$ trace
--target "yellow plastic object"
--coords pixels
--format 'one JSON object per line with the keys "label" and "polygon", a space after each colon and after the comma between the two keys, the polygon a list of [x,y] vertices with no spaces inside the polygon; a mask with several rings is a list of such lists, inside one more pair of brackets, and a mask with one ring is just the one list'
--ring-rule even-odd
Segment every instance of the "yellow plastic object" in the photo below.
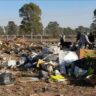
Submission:
{"label": "yellow plastic object", "polygon": [[39,59],[37,63],[37,66],[38,68],[40,64],[44,64],[45,62],[43,60]]}
{"label": "yellow plastic object", "polygon": [[51,79],[55,81],[59,81],[64,80],[64,77],[61,75],[54,75],[56,76],[52,75],[51,78]]}

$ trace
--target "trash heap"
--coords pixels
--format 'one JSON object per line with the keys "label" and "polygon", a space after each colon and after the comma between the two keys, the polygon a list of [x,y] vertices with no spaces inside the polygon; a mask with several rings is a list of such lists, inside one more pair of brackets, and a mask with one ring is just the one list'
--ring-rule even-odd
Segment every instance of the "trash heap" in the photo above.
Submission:
{"label": "trash heap", "polygon": [[[16,38],[12,40],[1,40],[0,43],[0,80],[0,84],[8,84],[13,83],[17,75],[16,72],[20,74],[24,74],[22,76],[26,75],[25,78],[28,76],[28,71],[31,75],[30,74],[31,78],[32,81],[36,81],[43,80],[49,82],[63,82],[66,84],[72,79],[75,79],[82,78],[87,81],[91,81],[90,78],[92,78],[93,75],[95,79],[96,78],[95,74],[96,72],[96,67],[94,67],[96,63],[96,58],[92,58],[91,62],[88,57],[88,59],[85,58],[81,60],[77,54],[76,51],[66,50],[60,50],[60,48],[58,46],[48,45],[40,43],[35,44],[31,41],[28,41],[27,39],[17,38]],[[96,80],[94,82],[94,84],[96,84]],[[95,63],[93,64],[92,62],[94,61]],[[71,78],[70,80],[69,78],[70,76]],[[90,61],[87,61],[88,60]],[[93,84],[93,81],[92,82]]]}

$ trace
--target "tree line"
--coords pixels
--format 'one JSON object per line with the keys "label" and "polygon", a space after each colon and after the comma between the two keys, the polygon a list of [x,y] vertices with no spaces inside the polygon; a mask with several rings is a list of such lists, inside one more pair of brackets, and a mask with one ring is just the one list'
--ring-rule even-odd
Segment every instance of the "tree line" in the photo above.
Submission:
{"label": "tree line", "polygon": [[89,28],[82,26],[78,26],[78,28],[73,29],[70,27],[64,28],[66,27],[60,27],[60,26],[57,21],[50,21],[46,27],[44,28],[42,23],[41,20],[41,16],[42,12],[39,6],[33,3],[28,3],[30,4],[24,4],[19,10],[19,15],[21,19],[22,17],[21,24],[18,26],[16,25],[14,21],[9,21],[7,25],[7,26],[2,27],[1,25],[0,28],[0,35],[31,35],[29,34],[38,35],[47,35],[55,37],[59,36],[61,34],[69,35],[70,34],[72,35],[77,33],[78,32],[82,32],[87,31],[85,32],[94,31],[96,34],[96,8],[94,11],[94,18],[92,24],[90,26],[90,28]]}

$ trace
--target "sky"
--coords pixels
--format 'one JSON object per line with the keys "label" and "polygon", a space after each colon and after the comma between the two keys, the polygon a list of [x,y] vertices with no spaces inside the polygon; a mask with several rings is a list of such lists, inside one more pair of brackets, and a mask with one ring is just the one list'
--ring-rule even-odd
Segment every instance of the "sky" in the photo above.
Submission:
{"label": "sky", "polygon": [[96,10],[96,0],[0,0],[0,26],[6,26],[8,23],[8,21],[13,21],[18,25],[20,25],[20,23],[22,19],[22,18],[19,17],[19,10],[24,4],[32,2],[38,5],[42,11],[41,20],[43,24],[44,27],[46,27],[50,21],[57,21],[60,26],[63,27],[68,27],[75,28],[82,25],[82,26],[89,27],[92,22],[93,18],[93,12],[95,8]]}

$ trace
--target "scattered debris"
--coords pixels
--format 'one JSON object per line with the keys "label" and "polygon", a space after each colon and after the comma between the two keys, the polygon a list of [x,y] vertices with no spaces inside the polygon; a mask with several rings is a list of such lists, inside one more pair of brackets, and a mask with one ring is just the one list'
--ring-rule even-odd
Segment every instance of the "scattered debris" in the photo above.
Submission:
{"label": "scattered debris", "polygon": [[13,78],[11,73],[0,73],[0,85],[5,85],[12,84],[14,79]]}
{"label": "scattered debris", "polygon": [[[70,84],[71,84],[72,79],[74,81],[80,79],[81,81],[81,79],[93,85],[96,85],[96,68],[95,63],[96,65],[96,60],[95,56],[91,58],[92,59],[86,57],[82,58],[84,56],[82,55],[81,57],[79,56],[81,53],[78,55],[76,52],[78,51],[72,51],[69,49],[60,50],[59,46],[52,46],[40,44],[38,44],[22,39],[18,38],[13,40],[7,41],[0,41],[0,69],[3,70],[7,70],[5,71],[0,71],[0,84],[2,85],[6,85],[14,83],[15,85],[14,79],[16,82],[16,80],[20,83],[28,83],[30,87],[30,84],[27,82],[33,82],[35,83],[44,81],[43,82],[43,83],[47,81],[47,83],[52,84],[58,84],[62,83],[64,85],[63,87]],[[43,93],[47,94],[47,90],[48,91],[52,90],[47,86],[42,86],[40,93],[40,94]],[[37,94],[33,93],[35,94],[28,93],[30,94],[27,96],[40,96],[42,95]],[[59,93],[61,94],[57,95],[56,94],[53,96],[63,96],[63,94]],[[6,72],[8,69],[9,73]],[[23,74],[24,72],[25,74],[25,75]],[[14,76],[15,78],[15,79],[13,78]],[[21,87],[20,91],[22,89]],[[83,50],[82,48],[81,50]]]}

